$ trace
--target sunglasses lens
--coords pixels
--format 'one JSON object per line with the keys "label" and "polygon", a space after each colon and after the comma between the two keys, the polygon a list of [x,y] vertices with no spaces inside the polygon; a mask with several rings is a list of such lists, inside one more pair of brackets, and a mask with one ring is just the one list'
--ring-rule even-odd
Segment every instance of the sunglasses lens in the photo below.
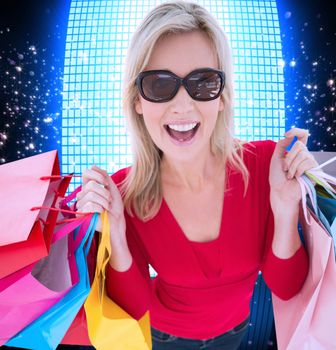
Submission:
{"label": "sunglasses lens", "polygon": [[155,73],[144,76],[142,80],[142,89],[145,96],[149,99],[155,102],[156,101],[169,100],[173,95],[177,85],[177,80],[172,76],[168,74],[162,73]]}
{"label": "sunglasses lens", "polygon": [[189,91],[193,98],[199,100],[210,100],[215,98],[219,93],[223,84],[221,76],[215,72],[208,71],[206,72],[198,72],[190,76],[187,81]]}
{"label": "sunglasses lens", "polygon": [[[137,81],[137,83],[142,94],[146,99],[152,102],[165,102],[170,100],[175,96],[182,81],[182,79],[169,72],[161,71],[151,71],[147,72],[143,72]],[[217,98],[221,92],[224,86],[224,77],[220,72],[208,69],[206,70],[197,70],[191,73],[185,78],[183,80],[183,84],[192,98],[199,101],[209,101]]]}

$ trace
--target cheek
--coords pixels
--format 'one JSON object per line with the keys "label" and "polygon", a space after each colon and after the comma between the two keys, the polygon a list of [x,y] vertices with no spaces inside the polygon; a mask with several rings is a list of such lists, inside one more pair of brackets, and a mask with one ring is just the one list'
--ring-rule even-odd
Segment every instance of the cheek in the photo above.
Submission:
{"label": "cheek", "polygon": [[205,120],[205,124],[208,125],[211,129],[215,126],[219,111],[219,105],[216,101],[216,103],[210,104],[206,106],[202,107],[202,109],[201,113],[203,116]]}
{"label": "cheek", "polygon": [[152,103],[148,102],[150,103],[146,103],[142,104],[142,108],[144,121],[146,126],[148,130],[155,130],[161,126],[160,120],[164,113],[164,111],[160,104],[156,104]]}
{"label": "cheek", "polygon": [[165,104],[166,103],[155,103],[144,100],[142,100],[142,104],[141,102],[143,113],[144,115],[149,117],[152,118],[160,118],[164,113],[166,109]]}

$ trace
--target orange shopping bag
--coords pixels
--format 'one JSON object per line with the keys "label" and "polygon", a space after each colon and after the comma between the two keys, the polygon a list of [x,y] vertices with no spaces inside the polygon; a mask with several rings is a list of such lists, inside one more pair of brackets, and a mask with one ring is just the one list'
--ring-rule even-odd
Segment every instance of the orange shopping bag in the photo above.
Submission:
{"label": "orange shopping bag", "polygon": [[48,255],[53,231],[57,220],[57,211],[46,209],[30,210],[35,207],[55,207],[59,196],[63,198],[72,176],[61,178],[57,150],[8,163],[0,166],[0,196],[2,200],[0,210],[0,279],[33,263]]}

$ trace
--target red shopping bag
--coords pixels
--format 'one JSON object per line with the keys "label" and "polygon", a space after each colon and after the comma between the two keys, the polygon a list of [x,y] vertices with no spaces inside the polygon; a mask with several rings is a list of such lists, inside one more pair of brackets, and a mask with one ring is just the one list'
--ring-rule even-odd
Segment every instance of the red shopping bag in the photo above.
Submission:
{"label": "red shopping bag", "polygon": [[[91,341],[90,341],[88,333],[87,324],[86,314],[83,306],[76,316],[70,327],[61,342],[61,344],[78,345],[87,345],[87,346],[91,345]],[[89,276],[90,278],[90,284],[92,284],[94,276],[96,264],[97,247],[98,247],[96,237],[94,237],[91,246],[87,259]]]}
{"label": "red shopping bag", "polygon": [[[76,316],[70,327],[61,342],[61,344],[78,345],[91,345],[88,333],[87,324],[86,314],[83,306]],[[87,259],[89,276],[90,278],[90,283],[92,284],[94,276],[95,268],[96,264],[97,244],[95,237],[92,242],[91,247]]]}
{"label": "red shopping bag", "polygon": [[57,152],[56,150],[5,164],[0,166],[0,197],[2,201],[0,212],[0,278],[7,276],[47,256],[51,242],[52,234],[57,220],[57,212],[48,209],[30,210],[34,207],[55,207],[57,199],[64,196],[72,176],[61,178]]}
{"label": "red shopping bag", "polygon": [[84,308],[82,307],[79,312],[76,316],[70,327],[61,342],[61,344],[76,345],[90,346],[91,344],[88,334],[86,316]]}

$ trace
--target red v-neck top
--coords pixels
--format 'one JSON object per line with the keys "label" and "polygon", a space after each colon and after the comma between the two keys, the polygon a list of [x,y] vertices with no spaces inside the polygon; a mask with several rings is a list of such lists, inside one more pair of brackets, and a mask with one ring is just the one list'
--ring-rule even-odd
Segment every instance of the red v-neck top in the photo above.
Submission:
{"label": "red v-neck top", "polygon": [[[208,242],[192,242],[184,234],[164,199],[157,215],[146,223],[136,217],[132,217],[125,213],[127,228],[127,241],[134,260],[126,272],[118,272],[109,266],[107,273],[107,290],[110,297],[135,318],[139,319],[146,311],[150,311],[151,325],[160,330],[181,337],[197,339],[206,339],[220,335],[246,319],[250,310],[250,302],[258,272],[262,271],[264,279],[273,292],[281,298],[288,299],[295,295],[302,286],[308,271],[308,258],[305,250],[302,246],[290,259],[279,259],[272,253],[271,244],[274,231],[274,221],[269,199],[270,191],[268,179],[270,160],[276,144],[272,141],[258,141],[245,144],[244,160],[250,174],[249,184],[247,194],[243,198],[244,186],[241,174],[227,166],[228,185],[225,193],[220,234],[215,240]],[[118,184],[126,177],[127,169],[123,169],[111,176],[115,183]],[[154,279],[150,280],[148,264],[152,266],[158,274]]]}

